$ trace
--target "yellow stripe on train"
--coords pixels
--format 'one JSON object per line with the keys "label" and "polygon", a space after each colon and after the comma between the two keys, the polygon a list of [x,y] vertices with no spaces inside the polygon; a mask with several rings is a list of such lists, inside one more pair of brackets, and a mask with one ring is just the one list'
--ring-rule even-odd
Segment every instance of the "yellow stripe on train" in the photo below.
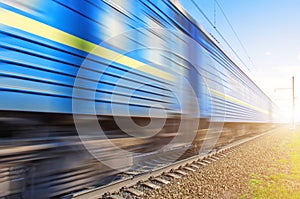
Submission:
{"label": "yellow stripe on train", "polygon": [[210,88],[210,92],[215,95],[221,97],[225,99],[242,105],[258,111],[266,114],[269,114],[269,112],[265,110],[252,105],[243,101],[233,97],[225,94],[221,92],[211,89]]}
{"label": "yellow stripe on train", "polygon": [[[101,57],[106,59],[129,67],[170,81],[175,81],[175,77],[168,73],[155,68],[144,63],[111,50],[100,46],[65,32],[22,15],[5,9],[0,7],[0,23],[4,25],[12,27],[47,39],[69,46]],[[211,90],[212,93],[226,99],[248,107],[253,109],[267,114],[268,112],[264,110],[242,101],[214,90]]]}
{"label": "yellow stripe on train", "polygon": [[80,38],[55,28],[32,19],[0,7],[0,23],[38,36],[72,47],[95,55],[106,59],[129,67],[158,77],[167,80],[171,81],[175,81],[175,77],[168,73],[161,70],[155,68],[144,63],[121,54],[106,48],[100,46],[93,43]]}

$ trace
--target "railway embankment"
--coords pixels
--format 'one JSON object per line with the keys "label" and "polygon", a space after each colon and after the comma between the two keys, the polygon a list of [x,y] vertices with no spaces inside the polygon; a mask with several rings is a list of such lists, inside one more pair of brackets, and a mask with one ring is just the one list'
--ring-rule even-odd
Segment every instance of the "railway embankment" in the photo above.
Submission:
{"label": "railway embankment", "polygon": [[229,154],[224,158],[200,168],[186,176],[175,180],[171,183],[163,186],[163,188],[146,192],[145,198],[300,198],[300,126],[293,131],[287,127],[283,127],[274,130],[270,133],[244,144]]}

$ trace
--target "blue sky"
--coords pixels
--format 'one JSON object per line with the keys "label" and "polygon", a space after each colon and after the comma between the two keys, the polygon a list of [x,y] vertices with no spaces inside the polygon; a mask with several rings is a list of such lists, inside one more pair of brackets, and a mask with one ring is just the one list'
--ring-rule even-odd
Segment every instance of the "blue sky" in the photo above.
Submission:
{"label": "blue sky", "polygon": [[[275,88],[291,88],[291,78],[294,74],[295,78],[296,106],[296,112],[300,120],[300,23],[300,0],[238,0],[217,0],[222,8],[234,29],[238,35],[252,61],[249,61],[248,57],[238,41],[218,6],[214,4],[214,0],[194,0],[212,22],[216,21],[216,27],[223,35],[247,65],[251,72],[250,75],[259,86],[288,114],[291,112],[291,90],[285,90],[279,89],[274,93]],[[191,0],[179,0],[185,8],[206,30],[214,35],[225,49],[237,63],[242,66],[237,57],[233,54],[213,28],[200,13],[193,4]],[[247,70],[245,66],[241,68]],[[216,17],[213,16],[216,12]]]}

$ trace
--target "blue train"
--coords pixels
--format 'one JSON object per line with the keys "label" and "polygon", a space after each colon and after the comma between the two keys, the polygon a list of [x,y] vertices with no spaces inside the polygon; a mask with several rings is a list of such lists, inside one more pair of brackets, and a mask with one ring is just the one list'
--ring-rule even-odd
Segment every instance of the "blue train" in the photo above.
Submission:
{"label": "blue train", "polygon": [[[230,131],[230,135],[217,135],[228,139],[255,128],[277,121],[277,107],[235,63],[220,47],[216,41],[197,24],[175,0],[75,0],[27,0],[2,0],[0,4],[0,44],[1,48],[0,61],[0,100],[1,146],[5,149],[0,154],[0,168],[4,171],[0,183],[0,197],[8,196],[34,198],[42,193],[45,198],[59,196],[91,186],[103,183],[108,176],[112,176],[117,172],[100,163],[94,153],[90,155],[86,149],[91,149],[80,144],[84,136],[91,135],[98,129],[93,127],[95,119],[101,127],[101,136],[97,137],[99,144],[97,149],[101,158],[122,159],[112,150],[105,150],[110,147],[104,139],[108,138],[121,148],[134,153],[152,153],[167,145],[169,151],[185,147],[200,151],[204,134],[199,132],[209,129],[212,124],[222,124],[220,128]],[[181,137],[173,143],[174,135],[181,131]],[[194,132],[192,138],[188,138],[189,132]]]}

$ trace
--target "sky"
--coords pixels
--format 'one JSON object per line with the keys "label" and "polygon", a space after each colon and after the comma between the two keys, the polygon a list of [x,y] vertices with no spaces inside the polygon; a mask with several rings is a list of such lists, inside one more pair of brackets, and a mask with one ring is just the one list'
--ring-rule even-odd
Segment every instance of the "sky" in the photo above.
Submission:
{"label": "sky", "polygon": [[[192,2],[192,0],[180,0],[182,5],[195,20],[218,40],[223,48],[238,64],[258,85],[285,113],[286,120],[291,118],[292,106],[292,76],[295,76],[295,89],[296,105],[295,114],[298,120],[300,120],[300,25],[299,21],[300,17],[300,0],[197,0],[193,0],[200,8],[219,31],[247,66],[244,66],[240,60],[234,54],[214,29],[207,21]],[[237,35],[243,45],[241,45],[220,9],[215,1],[219,4]]]}

